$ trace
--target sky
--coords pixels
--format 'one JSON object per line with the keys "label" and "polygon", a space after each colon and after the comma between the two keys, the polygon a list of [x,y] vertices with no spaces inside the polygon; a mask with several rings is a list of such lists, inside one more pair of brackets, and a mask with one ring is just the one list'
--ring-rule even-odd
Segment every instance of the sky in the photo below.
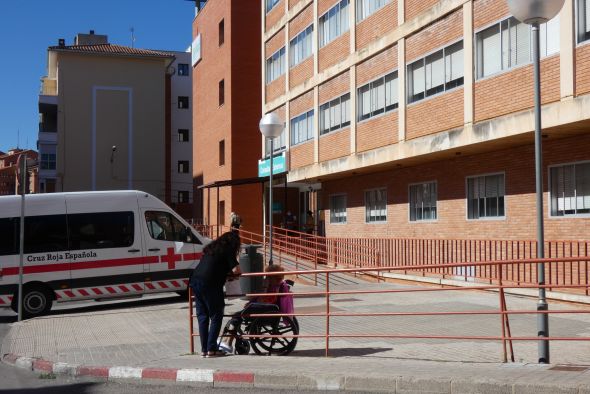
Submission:
{"label": "sky", "polygon": [[194,1],[180,0],[0,0],[0,35],[3,47],[0,53],[0,151],[6,151],[15,147],[36,149],[38,130],[38,97],[40,86],[40,78],[46,75],[47,47],[57,45],[58,38],[64,38],[67,45],[72,45],[76,34],[94,30],[96,34],[107,34],[110,43],[131,46],[131,30],[133,26],[135,38],[134,47],[141,48],[183,51],[190,46],[192,23],[194,16]]}

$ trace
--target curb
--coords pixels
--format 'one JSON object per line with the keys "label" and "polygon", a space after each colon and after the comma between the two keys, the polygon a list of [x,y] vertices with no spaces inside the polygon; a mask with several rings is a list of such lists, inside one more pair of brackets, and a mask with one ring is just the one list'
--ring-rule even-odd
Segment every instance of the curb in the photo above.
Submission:
{"label": "curb", "polygon": [[439,377],[421,378],[397,375],[393,373],[388,376],[337,374],[284,373],[275,371],[251,372],[243,372],[208,369],[184,369],[132,367],[118,366],[110,367],[77,365],[9,354],[2,356],[2,362],[24,369],[40,373],[50,373],[77,378],[87,378],[114,381],[118,380],[160,384],[166,382],[205,387],[220,387],[340,391],[417,393],[421,392],[457,394],[474,393],[523,394],[557,393],[570,394],[590,394],[590,381],[560,381],[545,382],[529,379],[499,380],[483,376],[474,378],[443,378]]}
{"label": "curb", "polygon": [[207,369],[182,369],[160,368],[151,368],[116,366],[111,367],[79,365],[60,362],[54,362],[38,358],[24,357],[13,354],[7,354],[2,357],[3,362],[20,368],[42,373],[52,373],[58,375],[66,375],[72,377],[80,377],[99,378],[109,380],[115,380],[119,379],[143,381],[170,381],[184,383],[196,383],[220,386],[254,386],[254,373],[239,372]]}

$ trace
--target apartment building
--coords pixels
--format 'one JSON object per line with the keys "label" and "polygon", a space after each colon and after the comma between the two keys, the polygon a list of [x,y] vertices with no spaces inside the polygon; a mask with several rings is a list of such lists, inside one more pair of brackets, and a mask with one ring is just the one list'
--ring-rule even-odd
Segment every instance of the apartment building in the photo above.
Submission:
{"label": "apartment building", "polygon": [[242,218],[244,229],[260,233],[262,226],[262,188],[258,175],[258,161],[261,156],[260,132],[257,126],[261,116],[260,65],[260,12],[255,2],[226,0],[196,1],[196,15],[193,22],[192,68],[193,78],[193,154],[195,158],[193,177],[199,191],[194,201],[201,201],[201,217],[204,223],[230,225],[230,212],[235,212]]}
{"label": "apartment building", "polygon": [[[49,46],[47,54],[47,75],[43,77],[39,103],[40,120],[38,146],[40,154],[40,188],[42,192],[126,189],[136,189],[148,192],[169,203],[170,185],[178,179],[171,180],[172,172],[166,172],[167,149],[171,149],[166,140],[166,120],[172,100],[166,98],[167,81],[170,77],[174,55],[168,52],[134,48],[109,43],[106,35],[90,33],[76,35],[73,45],[66,45],[65,40],[60,38],[57,46]],[[186,128],[191,120],[184,122]]]}
{"label": "apartment building", "polygon": [[194,218],[192,166],[193,161],[192,150],[192,141],[193,137],[192,126],[192,110],[191,105],[192,97],[192,71],[190,65],[192,53],[188,52],[170,52],[175,57],[167,73],[166,98],[168,110],[166,114],[166,174],[170,174],[166,178],[166,194],[165,201],[185,218]]}
{"label": "apartment building", "polygon": [[[262,113],[276,112],[287,123],[284,133],[275,144],[275,154],[284,152],[288,158],[288,183],[309,206],[317,205],[320,221],[329,237],[382,237],[535,239],[535,179],[534,162],[533,77],[530,27],[512,18],[504,0],[261,0],[262,29]],[[567,0],[559,16],[541,26],[541,61],[543,128],[545,231],[547,240],[589,239],[590,223],[590,0]],[[270,153],[267,144],[263,156]]]}
{"label": "apartment building", "polygon": [[19,158],[24,155],[27,159],[27,180],[26,193],[37,193],[38,171],[38,153],[34,150],[14,148],[5,153],[0,151],[0,195],[10,195],[21,194],[21,187],[19,175]]}

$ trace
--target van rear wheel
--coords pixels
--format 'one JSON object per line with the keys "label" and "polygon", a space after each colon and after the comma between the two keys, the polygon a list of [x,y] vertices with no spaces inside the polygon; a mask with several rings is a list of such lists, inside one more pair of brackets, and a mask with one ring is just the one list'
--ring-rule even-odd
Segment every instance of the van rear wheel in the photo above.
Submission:
{"label": "van rear wheel", "polygon": [[[53,299],[51,292],[47,289],[40,286],[34,287],[25,287],[23,292],[22,311],[24,318],[31,318],[48,314],[52,307]],[[18,294],[15,294],[12,304],[12,309],[18,313]]]}

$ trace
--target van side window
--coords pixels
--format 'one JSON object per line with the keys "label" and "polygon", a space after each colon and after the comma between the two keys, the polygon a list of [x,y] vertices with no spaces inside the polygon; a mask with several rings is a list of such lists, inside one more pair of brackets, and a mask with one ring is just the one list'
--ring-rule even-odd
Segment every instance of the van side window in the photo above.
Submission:
{"label": "van side window", "polygon": [[44,215],[42,216],[31,216],[25,218],[25,234],[24,253],[28,254],[37,253],[63,251],[68,250],[67,234],[66,215]]}
{"label": "van side window", "polygon": [[19,229],[20,222],[20,218],[2,218],[0,221],[0,256],[11,255],[19,254],[19,241],[20,227]]}
{"label": "van side window", "polygon": [[186,242],[190,242],[190,241],[186,233],[185,227],[182,222],[181,222],[172,215],[167,212],[159,211],[145,211],[145,218],[150,236],[154,239],[167,241]]}
{"label": "van side window", "polygon": [[132,245],[134,241],[134,216],[133,212],[103,212],[99,213],[68,214],[68,226],[70,233],[70,250],[77,250],[111,248],[128,247]]}

